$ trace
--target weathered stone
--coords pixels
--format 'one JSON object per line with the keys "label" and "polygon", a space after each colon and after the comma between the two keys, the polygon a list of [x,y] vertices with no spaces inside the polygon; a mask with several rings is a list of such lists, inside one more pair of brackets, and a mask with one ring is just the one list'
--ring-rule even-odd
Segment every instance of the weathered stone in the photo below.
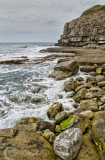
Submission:
{"label": "weathered stone", "polygon": [[89,83],[89,81],[92,85],[96,85],[96,81],[95,77],[91,76],[92,77],[87,77],[86,82]]}
{"label": "weathered stone", "polygon": [[101,102],[104,104],[105,104],[105,96],[101,98]]}
{"label": "weathered stone", "polygon": [[101,87],[105,86],[105,81],[101,82],[99,82],[96,84],[100,87]]}
{"label": "weathered stone", "polygon": [[50,131],[52,130],[47,129],[45,130],[44,131],[43,136],[50,142],[52,143],[54,140],[55,136],[53,132]]}
{"label": "weathered stone", "polygon": [[49,122],[47,121],[43,121],[43,119],[36,117],[27,117],[23,118],[19,121],[16,123],[15,128],[17,128],[17,129],[26,131],[31,132],[41,131],[47,129],[51,129],[49,130],[54,131],[55,130],[55,126],[54,123]]}
{"label": "weathered stone", "polygon": [[78,108],[79,104],[78,106],[78,103],[75,102],[71,105],[75,108]]}
{"label": "weathered stone", "polygon": [[78,85],[77,81],[73,80],[69,80],[68,82],[67,80],[64,84],[64,91],[69,92],[75,90],[75,89]]}
{"label": "weathered stone", "polygon": [[[34,132],[20,131],[19,131],[17,135],[15,137],[10,139],[11,138],[6,139],[5,143],[0,143],[0,148],[2,148],[2,150],[0,150],[0,160],[8,159],[19,160],[30,160],[28,159],[35,160],[57,160],[61,159],[57,157],[54,152],[51,144],[44,138],[38,134]],[[6,157],[3,156],[5,155]]]}
{"label": "weathered stone", "polygon": [[99,75],[95,76],[96,81],[99,82],[104,81],[105,79],[105,77],[102,75]]}
{"label": "weathered stone", "polygon": [[33,98],[32,101],[33,103],[37,103],[41,102],[41,98],[37,97]]}
{"label": "weathered stone", "polygon": [[94,115],[94,118],[92,122],[92,129],[93,139],[98,150],[101,157],[101,159],[105,160],[103,159],[105,159],[105,111],[98,111],[100,112],[96,112]]}
{"label": "weathered stone", "polygon": [[100,104],[103,105],[99,107],[100,112],[101,111],[105,111],[105,103],[104,105]]}
{"label": "weathered stone", "polygon": [[49,109],[48,108],[47,114],[50,119],[54,119],[56,115],[60,112],[64,110],[62,104],[57,102],[55,103],[53,103]]}
{"label": "weathered stone", "polygon": [[90,111],[84,111],[80,113],[81,115],[85,116],[89,119],[92,119],[94,117],[94,113],[93,112],[89,110]]}
{"label": "weathered stone", "polygon": [[6,129],[0,130],[0,137],[2,137],[11,138],[15,136],[18,131],[17,129],[13,128],[8,128],[10,129]]}
{"label": "weathered stone", "polygon": [[96,100],[97,99],[93,99],[89,100],[82,100],[80,103],[80,107],[85,110],[97,111],[98,109],[98,104]]}
{"label": "weathered stone", "polygon": [[68,128],[75,127],[76,128],[80,128],[82,131],[84,133],[86,129],[90,127],[90,121],[87,117],[80,114],[76,114],[72,120],[71,120],[69,125]]}
{"label": "weathered stone", "polygon": [[67,95],[67,98],[70,98],[74,96],[75,94],[75,92],[73,90],[71,93]]}
{"label": "weathered stone", "polygon": [[96,71],[97,75],[100,75],[102,72],[102,68],[97,68]]}
{"label": "weathered stone", "polygon": [[81,72],[89,72],[96,71],[96,67],[94,66],[81,66],[80,69]]}
{"label": "weathered stone", "polygon": [[85,99],[85,96],[87,92],[87,89],[85,88],[80,89],[76,94],[75,94],[73,98],[76,102],[80,102],[81,100]]}
{"label": "weathered stone", "polygon": [[72,160],[76,157],[81,147],[83,140],[82,133],[80,129],[78,128],[70,128],[61,133],[57,136],[54,142],[54,150],[57,155],[64,160],[68,160],[66,159]]}
{"label": "weathered stone", "polygon": [[54,80],[61,80],[65,78],[69,77],[73,74],[71,72],[67,72],[59,71],[53,71],[49,76],[49,77],[54,78],[56,79]]}
{"label": "weathered stone", "polygon": [[41,89],[42,88],[37,88],[32,92],[34,93],[38,93]]}
{"label": "weathered stone", "polygon": [[75,92],[77,92],[81,89],[83,88],[87,88],[87,89],[91,88],[92,84],[91,86],[91,83],[85,83],[85,84],[78,86],[75,90]]}
{"label": "weathered stone", "polygon": [[71,61],[62,62],[58,64],[54,67],[54,70],[66,72],[70,72],[73,74],[71,75],[76,75],[79,70],[79,66],[77,62],[75,60],[71,60]]}
{"label": "weathered stone", "polygon": [[87,82],[92,82],[96,81],[95,77],[91,76],[92,77],[87,77],[86,82],[89,83]]}
{"label": "weathered stone", "polygon": [[94,93],[90,92],[88,92],[87,94],[86,92],[85,98],[87,99],[91,99],[96,97]]}
{"label": "weathered stone", "polygon": [[66,112],[63,111],[59,113],[55,116],[55,120],[56,124],[61,124],[59,123],[66,119],[68,118],[68,116]]}
{"label": "weathered stone", "polygon": [[89,90],[89,92],[100,92],[102,90],[98,87],[91,87]]}
{"label": "weathered stone", "polygon": [[77,77],[76,80],[77,81],[82,82],[80,81],[84,81],[84,78],[82,77]]}
{"label": "weathered stone", "polygon": [[100,160],[100,158],[97,152],[97,150],[95,146],[91,140],[90,137],[91,137],[90,133],[87,133],[83,135],[83,143],[79,153],[76,158],[75,160]]}

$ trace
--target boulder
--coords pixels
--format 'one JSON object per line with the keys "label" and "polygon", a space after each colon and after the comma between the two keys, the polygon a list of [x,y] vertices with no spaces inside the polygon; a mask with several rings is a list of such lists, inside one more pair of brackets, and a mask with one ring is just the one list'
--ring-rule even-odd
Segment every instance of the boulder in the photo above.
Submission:
{"label": "boulder", "polygon": [[96,81],[99,82],[104,81],[105,79],[105,77],[102,75],[99,75],[95,76]]}
{"label": "boulder", "polygon": [[75,60],[71,60],[71,61],[62,62],[57,64],[54,68],[54,70],[66,72],[70,72],[73,74],[71,75],[76,75],[79,70],[79,66],[77,62]]}
{"label": "boulder", "polygon": [[80,113],[82,115],[88,118],[88,119],[92,119],[94,117],[94,113],[92,111],[88,110],[86,111],[84,111]]}
{"label": "boulder", "polygon": [[56,124],[61,124],[59,123],[66,119],[68,118],[68,116],[67,112],[61,111],[63,112],[58,113],[55,117],[55,120]]}
{"label": "boulder", "polygon": [[97,152],[97,150],[95,146],[91,140],[90,137],[91,137],[91,133],[87,132],[87,133],[83,135],[83,143],[79,153],[76,158],[75,160],[100,160],[100,158]]}
{"label": "boulder", "polygon": [[34,132],[41,131],[47,129],[49,129],[53,132],[55,129],[55,124],[47,121],[44,121],[43,119],[36,117],[26,117],[24,118],[23,118],[19,121],[16,123],[15,128],[19,130],[22,130],[30,132]]}
{"label": "boulder", "polygon": [[85,98],[87,99],[91,99],[96,97],[95,93],[89,92],[87,94],[86,92]]}
{"label": "boulder", "polygon": [[52,133],[50,129],[45,129],[47,130],[44,130],[43,136],[50,142],[52,143],[54,140],[55,136],[53,132]]}
{"label": "boulder", "polygon": [[76,114],[72,120],[70,122],[68,128],[75,127],[76,128],[80,128],[83,133],[84,133],[86,129],[90,127],[90,120],[85,116],[80,114]]}
{"label": "boulder", "polygon": [[77,77],[76,80],[77,81],[82,82],[80,81],[84,81],[84,78],[82,77]]}
{"label": "boulder", "polygon": [[105,160],[103,159],[105,159],[105,111],[98,111],[100,112],[96,112],[94,115],[94,119],[92,121],[92,129],[93,139],[98,150],[101,157],[101,159]]}
{"label": "boulder", "polygon": [[61,103],[55,102],[57,103],[53,103],[49,109],[48,108],[47,114],[50,119],[54,119],[56,115],[60,112],[64,110],[64,109]]}
{"label": "boulder", "polygon": [[101,81],[103,82],[99,82],[96,84],[100,87],[101,87],[105,86],[105,81]]}
{"label": "boulder", "polygon": [[80,103],[80,107],[85,110],[97,111],[98,109],[98,104],[96,100],[97,99],[93,99],[89,100],[82,100]]}
{"label": "boulder", "polygon": [[96,74],[99,75],[102,73],[102,68],[97,68],[96,70]]}
{"label": "boulder", "polygon": [[41,102],[41,98],[37,97],[34,97],[32,100],[33,103],[37,103]]}
{"label": "boulder", "polygon": [[51,144],[44,138],[38,134],[34,132],[21,131],[17,131],[19,132],[14,136],[16,137],[11,138],[7,138],[2,144],[0,141],[0,160],[8,159],[9,160],[30,160],[28,159],[35,160],[48,160],[46,159],[53,160],[59,160],[61,159],[57,157],[54,152]]}
{"label": "boulder", "polygon": [[75,92],[77,92],[81,89],[83,88],[87,88],[87,89],[91,88],[92,84],[91,86],[91,83],[85,83],[85,84],[78,86],[75,90]]}
{"label": "boulder", "polygon": [[76,87],[77,89],[78,83],[76,80],[68,80],[70,81],[66,81],[64,84],[64,91],[69,92],[75,90]]}
{"label": "boulder", "polygon": [[64,160],[73,160],[77,155],[81,147],[83,140],[82,133],[80,129],[78,128],[70,128],[61,133],[57,136],[54,142],[54,147],[53,147],[55,152],[58,156]]}
{"label": "boulder", "polygon": [[89,72],[96,71],[96,67],[94,66],[81,66],[80,69],[81,72]]}
{"label": "boulder", "polygon": [[69,77],[73,74],[72,73],[67,71],[68,72],[58,71],[53,71],[49,76],[49,77],[54,78],[56,79],[54,80],[61,80],[65,78]]}
{"label": "boulder", "polygon": [[89,92],[100,92],[102,90],[98,87],[91,87],[89,90]]}
{"label": "boulder", "polygon": [[85,96],[87,92],[87,89],[85,88],[83,88],[79,90],[74,96],[74,98],[73,96],[74,101],[79,102],[84,99],[85,99]]}

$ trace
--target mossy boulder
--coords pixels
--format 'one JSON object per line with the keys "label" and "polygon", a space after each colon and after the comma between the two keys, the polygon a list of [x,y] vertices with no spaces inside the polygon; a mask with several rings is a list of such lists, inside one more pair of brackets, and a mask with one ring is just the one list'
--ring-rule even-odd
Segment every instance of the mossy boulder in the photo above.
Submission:
{"label": "mossy boulder", "polygon": [[101,157],[101,159],[105,159],[105,111],[99,111],[98,113],[97,111],[94,115],[94,118],[92,122],[92,129],[93,139],[98,150]]}
{"label": "mossy boulder", "polygon": [[79,153],[76,158],[75,160],[100,160],[100,158],[97,152],[97,149],[94,144],[91,140],[90,137],[91,137],[91,133],[87,132],[87,133],[83,135],[83,143]]}
{"label": "mossy boulder", "polygon": [[85,96],[87,92],[87,89],[85,88],[80,89],[76,94],[75,94],[73,98],[75,100],[73,101],[79,102],[80,102],[80,101],[85,99]]}
{"label": "mossy boulder", "polygon": [[70,122],[68,128],[73,128],[71,127],[80,128],[81,129],[83,133],[84,133],[86,129],[90,127],[90,121],[87,117],[80,114],[76,114],[72,120]]}
{"label": "mossy boulder", "polygon": [[67,112],[61,111],[63,112],[58,113],[55,117],[55,120],[56,124],[61,124],[59,123],[66,119],[68,118],[68,116]]}
{"label": "mossy boulder", "polygon": [[57,103],[53,103],[49,109],[48,108],[47,114],[50,119],[54,119],[56,115],[60,112],[64,110],[64,109],[61,103],[55,102]]}
{"label": "mossy boulder", "polygon": [[70,122],[73,118],[74,117],[70,117],[66,119],[60,123],[60,126],[62,130],[64,130],[69,126]]}

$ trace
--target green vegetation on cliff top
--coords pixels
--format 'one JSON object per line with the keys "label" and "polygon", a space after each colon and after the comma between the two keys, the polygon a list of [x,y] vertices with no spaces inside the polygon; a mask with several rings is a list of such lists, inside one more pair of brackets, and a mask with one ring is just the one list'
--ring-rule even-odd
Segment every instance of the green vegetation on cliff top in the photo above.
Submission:
{"label": "green vegetation on cliff top", "polygon": [[98,11],[103,11],[104,10],[105,12],[105,5],[98,5],[94,6],[83,12],[81,16],[83,16],[95,13],[100,12]]}

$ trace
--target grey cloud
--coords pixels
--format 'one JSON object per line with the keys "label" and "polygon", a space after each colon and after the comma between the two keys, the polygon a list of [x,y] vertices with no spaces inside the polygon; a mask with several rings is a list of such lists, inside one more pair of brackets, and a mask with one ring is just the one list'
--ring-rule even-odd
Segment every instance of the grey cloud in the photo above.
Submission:
{"label": "grey cloud", "polygon": [[32,36],[32,40],[36,41],[38,40],[42,41],[43,40],[48,41],[52,40],[56,41],[60,35],[62,33],[65,22],[69,21],[80,16],[83,11],[94,5],[99,4],[104,4],[104,0],[72,0],[74,1],[68,0],[18,0],[0,0],[0,41],[2,41],[4,36],[7,40],[12,37],[12,39],[18,38],[14,41],[19,41],[19,38],[24,41],[26,39],[23,37],[29,37],[29,42]]}

